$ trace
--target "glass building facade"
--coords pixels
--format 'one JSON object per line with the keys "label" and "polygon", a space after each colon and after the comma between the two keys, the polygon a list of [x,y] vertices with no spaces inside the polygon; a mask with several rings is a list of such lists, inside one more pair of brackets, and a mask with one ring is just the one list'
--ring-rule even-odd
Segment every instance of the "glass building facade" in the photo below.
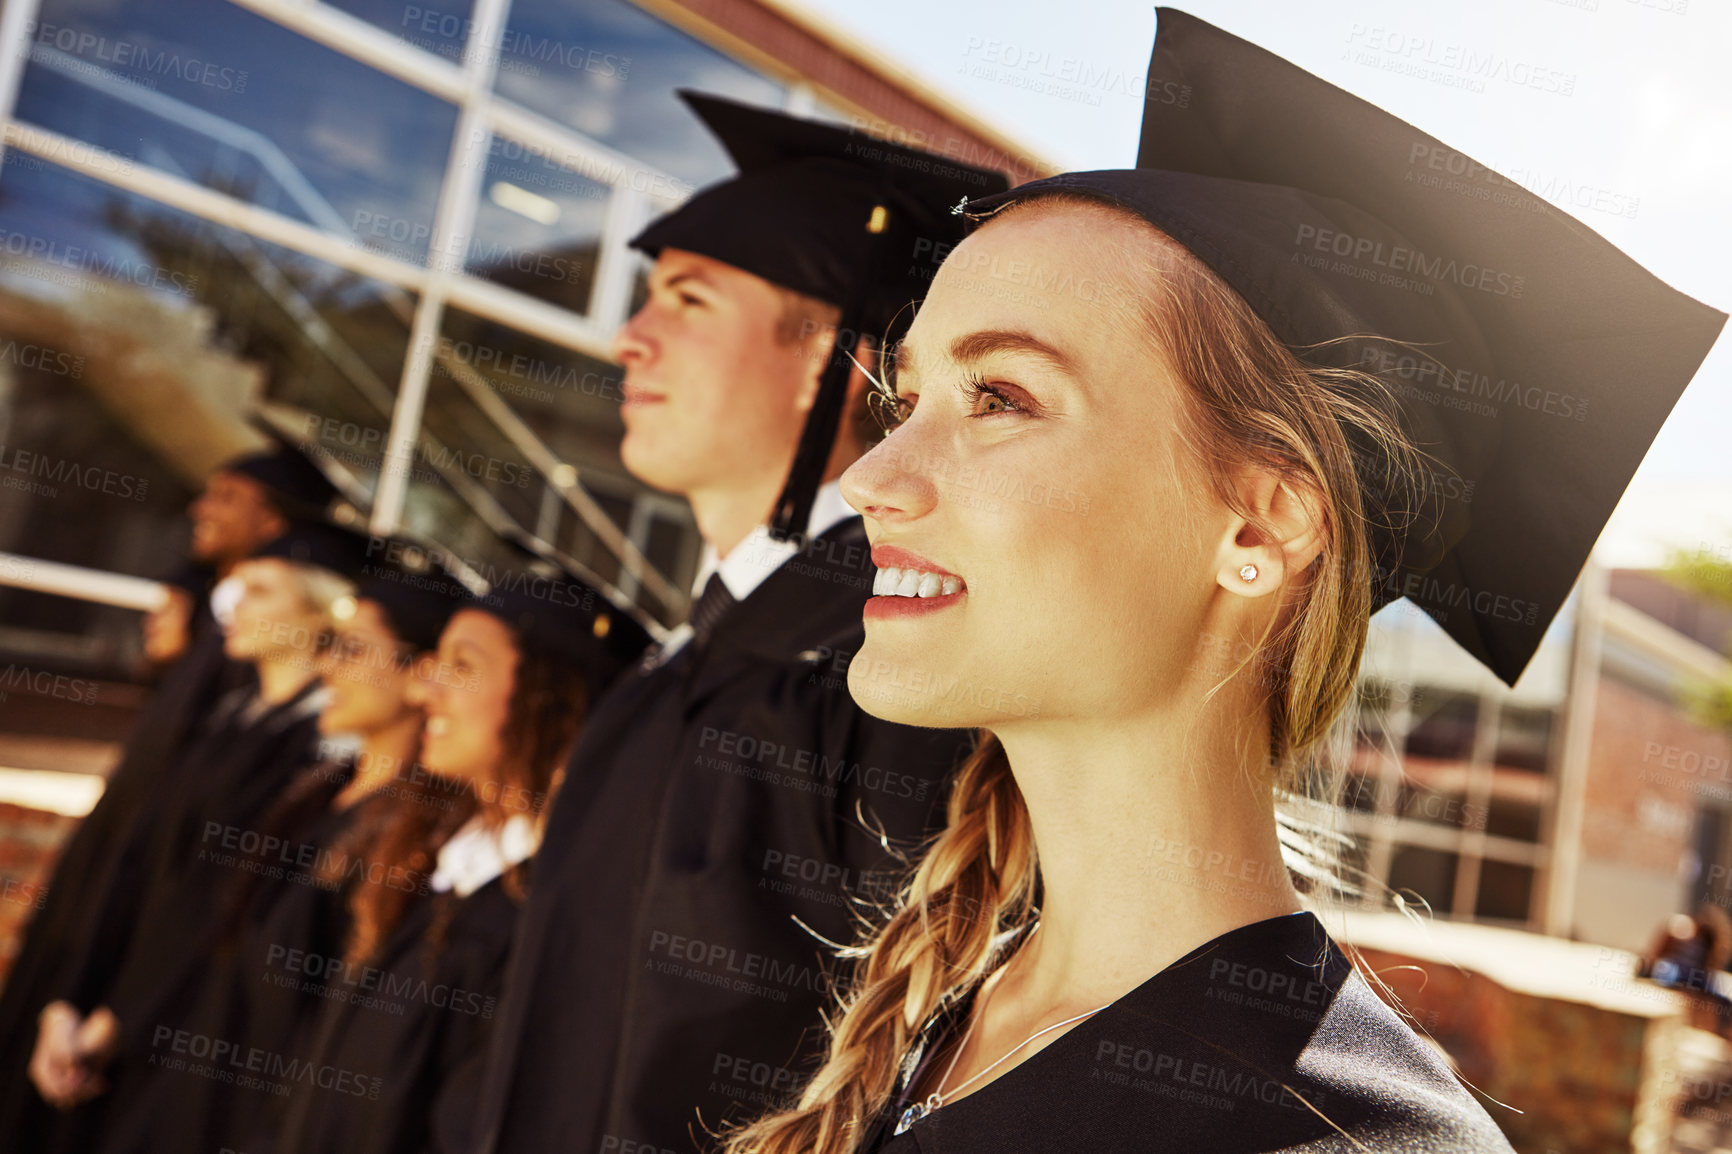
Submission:
{"label": "glass building facade", "polygon": [[[403,531],[437,542],[476,568],[522,562],[511,541],[530,537],[614,582],[663,619],[676,615],[697,548],[684,505],[643,488],[618,463],[620,373],[608,360],[610,338],[633,304],[643,267],[625,243],[641,226],[732,166],[675,93],[688,86],[763,105],[825,111],[807,87],[753,68],[626,0],[463,0],[302,2],[12,0],[2,28],[14,83],[0,181],[0,452],[0,551],[122,574],[160,578],[182,553],[182,509],[212,465],[261,441],[247,417],[256,412],[346,476],[354,503],[380,532]],[[0,644],[26,659],[74,660],[113,676],[136,657],[136,621],[127,610],[13,589],[0,591]],[[596,533],[610,523],[649,561],[644,575],[623,572]]]}

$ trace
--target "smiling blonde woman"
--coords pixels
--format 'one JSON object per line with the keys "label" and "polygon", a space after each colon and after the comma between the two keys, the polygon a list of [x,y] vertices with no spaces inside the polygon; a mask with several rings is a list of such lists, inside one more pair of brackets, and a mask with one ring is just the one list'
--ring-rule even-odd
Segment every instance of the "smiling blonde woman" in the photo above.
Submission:
{"label": "smiling blonde woman", "polygon": [[828,1059],[790,1107],[730,1136],[730,1154],[1353,1150],[1509,1151],[1509,1142],[1440,1056],[1385,1005],[1312,912],[1326,893],[1276,805],[1330,796],[1321,749],[1351,700],[1373,610],[1405,593],[1507,682],[1520,675],[1636,464],[1725,318],[1665,288],[1604,242],[1542,203],[1495,207],[1401,178],[1437,141],[1266,53],[1166,9],[1149,74],[1172,82],[1185,100],[1150,103],[1138,171],[1066,174],[965,206],[980,227],[948,257],[895,358],[895,431],[843,476],[844,495],[865,517],[880,575],[849,687],[870,712],[890,720],[984,731],[950,798],[947,827],[926,853],[892,917],[861,946],[857,979],[834,1018]]}

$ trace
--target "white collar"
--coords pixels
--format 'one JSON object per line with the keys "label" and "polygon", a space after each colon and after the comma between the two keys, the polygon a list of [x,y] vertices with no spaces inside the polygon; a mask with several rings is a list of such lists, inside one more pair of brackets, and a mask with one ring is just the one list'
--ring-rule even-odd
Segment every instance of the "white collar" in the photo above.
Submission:
{"label": "white collar", "polygon": [[459,898],[466,898],[510,868],[532,857],[538,847],[539,835],[532,820],[525,814],[512,815],[501,827],[490,827],[478,813],[455,833],[439,850],[436,868],[428,883],[435,892],[455,891]]}
{"label": "white collar", "polygon": [[[743,601],[775,570],[800,552],[801,544],[795,541],[776,542],[769,537],[767,525],[760,525],[724,558],[719,558],[711,545],[705,544],[692,590],[694,598],[701,594],[712,573],[719,573],[726,587],[737,601]],[[842,497],[839,480],[826,483],[817,490],[806,530],[806,540],[814,539],[856,513]]]}
{"label": "white collar", "polygon": [[[692,589],[694,605],[712,574],[720,574],[724,584],[737,601],[743,601],[777,569],[800,552],[801,545],[795,541],[777,542],[769,538],[767,525],[760,525],[724,559],[719,559],[713,546],[705,543]],[[806,539],[811,541],[857,513],[842,498],[839,480],[826,483],[817,491],[807,526]],[[693,633],[688,622],[674,629],[656,653],[657,664],[668,660],[684,646]]]}

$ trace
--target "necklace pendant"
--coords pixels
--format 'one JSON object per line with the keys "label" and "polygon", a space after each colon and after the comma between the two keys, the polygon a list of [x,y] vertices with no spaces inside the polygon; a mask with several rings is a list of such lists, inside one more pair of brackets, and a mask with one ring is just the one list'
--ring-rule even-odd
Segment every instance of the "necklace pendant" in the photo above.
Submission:
{"label": "necklace pendant", "polygon": [[915,1123],[927,1116],[941,1104],[940,1094],[934,1093],[924,1101],[911,1104],[902,1114],[892,1135],[898,1136],[904,1133]]}

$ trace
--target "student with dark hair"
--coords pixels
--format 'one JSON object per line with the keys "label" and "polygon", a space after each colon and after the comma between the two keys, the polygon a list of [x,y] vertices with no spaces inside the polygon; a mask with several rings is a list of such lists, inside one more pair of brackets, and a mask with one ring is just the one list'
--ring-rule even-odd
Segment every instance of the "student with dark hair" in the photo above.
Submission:
{"label": "student with dark hair", "polygon": [[235,458],[214,472],[188,511],[193,524],[187,565],[175,576],[167,604],[146,619],[146,656],[162,670],[153,693],[139,714],[120,761],[107,780],[103,796],[71,836],[54,868],[47,900],[31,921],[0,996],[0,1137],[18,1142],[20,1149],[41,1141],[53,1115],[25,1073],[38,1036],[37,1018],[93,931],[90,902],[104,890],[117,853],[160,781],[165,767],[226,692],[251,684],[251,667],[225,657],[223,634],[210,609],[209,587],[239,563],[288,531],[293,520],[323,509],[337,492],[299,452],[283,447]]}
{"label": "student with dark hair", "polygon": [[[1186,106],[1149,101],[1138,170],[1064,174],[965,206],[978,228],[949,255],[895,359],[896,431],[844,475],[844,493],[866,518],[881,574],[849,685],[866,709],[886,719],[980,727],[985,733],[951,795],[947,824],[905,886],[895,916],[861,942],[862,968],[831,1024],[828,1059],[781,1110],[732,1135],[729,1154],[1256,1154],[1279,1151],[1504,1152],[1512,1147],[1440,1055],[1403,1022],[1325,929],[1327,861],[1306,833],[1330,813],[1325,737],[1353,698],[1371,612],[1405,593],[1507,683],[1526,666],[1644,452],[1726,318],[1662,285],[1610,245],[1535,197],[1499,205],[1403,180],[1415,155],[1444,147],[1414,128],[1203,22],[1164,8],[1150,73],[1188,89]],[[988,468],[1086,493],[1087,515],[1033,502],[985,509],[959,479]],[[1044,703],[1038,716],[932,692],[931,685],[989,675]],[[1474,374],[1521,383],[1535,403],[1443,405]],[[1052,270],[1016,295],[997,291],[994,269]],[[890,675],[911,666],[936,672],[926,685]],[[1520,297],[1498,292],[1500,275],[1524,278]],[[939,597],[908,596],[936,579]],[[1417,275],[1384,279],[1397,261]]]}
{"label": "student with dark hair", "polygon": [[381,804],[337,842],[343,859],[367,863],[371,871],[426,877],[424,887],[350,886],[347,922],[330,995],[309,1021],[295,1050],[307,1069],[329,1071],[347,1087],[336,1091],[316,1078],[292,1084],[278,1135],[260,1135],[243,1148],[287,1154],[385,1154],[464,1150],[472,1137],[474,1077],[495,1015],[506,956],[541,836],[543,813],[592,699],[643,649],[649,639],[631,619],[602,606],[593,591],[578,585],[544,581],[534,586],[543,596],[496,592],[459,610],[444,629],[432,669],[415,681],[413,695],[425,711],[419,770],[408,796]]}

